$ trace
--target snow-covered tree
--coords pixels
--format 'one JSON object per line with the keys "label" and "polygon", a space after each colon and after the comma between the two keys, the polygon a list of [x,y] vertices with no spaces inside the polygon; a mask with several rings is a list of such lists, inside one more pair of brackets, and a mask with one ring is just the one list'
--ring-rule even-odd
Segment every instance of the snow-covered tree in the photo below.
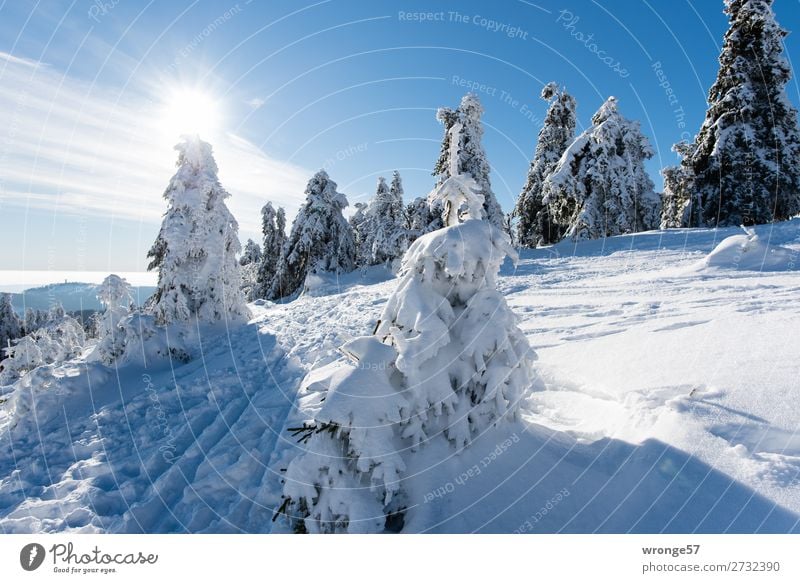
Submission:
{"label": "snow-covered tree", "polygon": [[239,259],[241,282],[241,289],[244,296],[249,302],[258,298],[256,293],[258,274],[262,259],[262,253],[260,245],[256,243],[251,239],[248,239]]}
{"label": "snow-covered tree", "polygon": [[51,307],[48,320],[38,329],[13,343],[10,348],[5,349],[6,358],[0,364],[0,383],[6,384],[12,382],[24,374],[39,366],[47,364],[60,363],[79,356],[86,341],[84,329],[80,322],[65,313],[60,303],[56,303]]}
{"label": "snow-covered tree", "polygon": [[431,212],[427,199],[423,197],[417,197],[405,207],[405,227],[407,232],[409,245],[420,236],[428,232],[428,227],[434,222],[435,218]]}
{"label": "snow-covered tree", "polygon": [[683,187],[674,193],[679,200],[691,202],[684,226],[722,226],[758,224],[788,218],[800,212],[800,132],[797,112],[788,99],[785,86],[791,77],[791,69],[783,54],[783,39],[788,33],[776,22],[771,0],[725,0],[730,26],[724,37],[718,75],[709,92],[707,114],[691,148],[686,148],[682,156],[680,173],[690,179],[677,181]]}
{"label": "snow-covered tree", "polygon": [[28,307],[25,311],[23,326],[23,331],[26,335],[35,331],[44,325],[47,320],[47,312]]}
{"label": "snow-covered tree", "polygon": [[104,279],[97,291],[97,298],[105,310],[97,317],[97,330],[98,342],[96,350],[100,360],[107,364],[112,364],[125,350],[125,337],[120,326],[121,322],[130,314],[130,308],[134,301],[131,286],[124,278],[111,274]]}
{"label": "snow-covered tree", "polygon": [[406,250],[408,243],[408,235],[404,222],[403,190],[400,175],[395,170],[391,186],[387,185],[385,178],[379,176],[376,190],[376,194],[365,209],[359,208],[350,221],[356,235],[356,244],[358,249],[359,265],[374,265],[390,263],[402,255]]}
{"label": "snow-covered tree", "polygon": [[[455,174],[468,174],[475,180],[484,196],[484,212],[487,219],[499,228],[503,228],[504,214],[492,190],[490,179],[490,167],[482,145],[483,129],[481,118],[484,110],[476,94],[468,93],[462,99],[458,109],[440,108],[437,113],[437,119],[443,124],[445,132],[440,155],[433,172],[437,179],[437,187]],[[436,206],[436,201],[428,201],[432,203],[431,209],[437,216],[441,209]],[[428,230],[442,226],[434,224]]]}
{"label": "snow-covered tree", "polygon": [[249,238],[244,247],[239,260],[239,265],[244,266],[259,262],[261,259],[262,253],[261,248],[258,243]]}
{"label": "snow-covered tree", "polygon": [[393,348],[374,336],[357,338],[345,344],[341,350],[345,358],[317,371],[301,390],[316,389],[314,379],[318,377],[325,390],[325,403],[312,421],[291,430],[307,443],[306,451],[291,462],[285,474],[282,512],[289,516],[296,531],[316,533],[371,533],[384,531],[387,514],[401,510],[400,479],[405,467],[400,451],[402,447],[399,424],[402,419],[401,410],[409,405],[392,379],[396,375],[394,364],[397,355]]}
{"label": "snow-covered tree", "polygon": [[542,202],[544,181],[557,165],[559,160],[573,139],[576,125],[576,100],[554,82],[550,82],[543,88],[541,96],[549,105],[542,127],[539,133],[535,153],[530,165],[526,182],[520,194],[513,214],[517,220],[516,228],[517,242],[523,247],[534,248],[540,245],[554,243],[561,239],[562,232],[549,215],[549,207]]}
{"label": "snow-covered tree", "polygon": [[13,308],[10,294],[5,293],[0,296],[0,348],[4,348],[8,347],[10,342],[21,337],[23,330],[22,323]]}
{"label": "snow-covered tree", "polygon": [[515,254],[507,234],[487,221],[472,218],[485,214],[476,182],[468,175],[452,175],[439,188],[445,188],[447,196],[441,199],[453,209],[460,208],[465,222],[460,223],[456,212],[445,215],[451,225],[418,238],[404,256],[399,285],[388,301],[374,336],[356,339],[341,348],[350,362],[336,362],[309,375],[309,382],[327,390],[325,400],[310,422],[294,430],[307,444],[306,451],[291,462],[286,473],[282,511],[291,518],[296,530],[314,532],[382,532],[404,512],[402,480],[406,465],[404,456],[433,440],[446,439],[456,450],[468,446],[473,437],[493,425],[516,415],[520,402],[533,385],[532,361],[536,357],[494,281],[504,259]]}
{"label": "snow-covered tree", "polygon": [[[691,212],[693,203],[696,199],[693,186],[691,173],[682,165],[664,168],[661,173],[664,179],[664,191],[661,196],[661,214],[660,229],[687,227],[691,221]],[[673,146],[673,150],[686,159],[690,157],[695,145],[687,142],[682,142]]]}
{"label": "snow-covered tree", "polygon": [[267,298],[274,299],[289,296],[301,289],[309,274],[332,273],[342,273],[352,271],[355,266],[355,245],[352,230],[342,211],[348,204],[345,196],[336,191],[337,184],[330,179],[324,170],[320,170],[309,182],[305,191],[306,201],[299,211],[293,223],[291,233],[284,246]]}
{"label": "snow-covered tree", "polygon": [[248,311],[240,288],[241,279],[236,256],[240,250],[237,223],[225,204],[225,199],[230,196],[221,185],[217,176],[218,169],[209,144],[194,136],[184,136],[175,149],[179,152],[177,173],[173,176],[164,195],[169,205],[159,233],[147,256],[152,259],[147,269],[158,269],[158,285],[148,307],[156,317],[156,322],[162,325],[194,319],[203,322],[226,320],[240,320],[247,317]]}
{"label": "snow-covered tree", "polygon": [[37,367],[45,364],[42,352],[33,334],[17,339],[12,346],[3,348],[2,352],[4,356],[0,361],[0,384],[10,384]]}
{"label": "snow-covered tree", "polygon": [[574,239],[593,239],[656,228],[659,222],[660,202],[654,191],[654,186],[644,167],[644,161],[654,154],[647,139],[641,132],[639,123],[625,118],[618,112],[616,98],[610,97],[593,116],[592,125],[575,140],[564,153],[553,172],[545,179],[543,202],[548,205],[551,216],[563,227],[565,236]]}
{"label": "snow-covered tree", "polygon": [[280,206],[276,211],[271,202],[267,202],[262,208],[262,250],[255,277],[255,281],[250,294],[250,299],[264,298],[268,295],[286,239],[285,226],[286,222],[284,209]]}
{"label": "snow-covered tree", "polygon": [[66,314],[62,304],[56,301],[50,307],[47,314],[47,323],[58,321],[62,319]]}
{"label": "snow-covered tree", "polygon": [[372,238],[370,231],[371,225],[367,212],[370,204],[363,202],[358,202],[354,204],[356,210],[349,219],[349,224],[353,233],[354,244],[355,248],[355,257],[354,262],[357,267],[365,267],[370,264],[370,245]]}

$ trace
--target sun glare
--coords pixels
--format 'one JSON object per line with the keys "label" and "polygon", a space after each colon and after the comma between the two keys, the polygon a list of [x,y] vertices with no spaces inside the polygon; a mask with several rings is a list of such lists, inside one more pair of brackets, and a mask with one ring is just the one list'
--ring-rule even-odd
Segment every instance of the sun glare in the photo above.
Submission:
{"label": "sun glare", "polygon": [[180,90],[172,92],[165,104],[160,125],[166,139],[174,143],[182,134],[196,134],[205,139],[210,139],[214,131],[218,129],[220,118],[218,105],[209,95],[196,90]]}

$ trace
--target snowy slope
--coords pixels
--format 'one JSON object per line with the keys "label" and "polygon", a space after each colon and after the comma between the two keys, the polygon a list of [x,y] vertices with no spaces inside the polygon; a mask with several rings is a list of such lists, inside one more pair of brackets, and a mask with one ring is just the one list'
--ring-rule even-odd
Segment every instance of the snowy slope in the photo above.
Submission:
{"label": "snowy slope", "polygon": [[[409,501],[405,532],[688,532],[800,531],[800,403],[797,398],[800,327],[800,272],[744,270],[741,261],[708,266],[704,259],[721,240],[742,231],[681,230],[622,237],[524,252],[517,267],[506,264],[499,283],[539,356],[536,366],[547,390],[532,393],[521,421],[486,431],[465,452],[457,453],[441,442],[415,454],[405,480]],[[302,448],[286,431],[312,412],[322,395],[296,396],[305,371],[334,361],[337,348],[348,338],[370,332],[396,282],[380,267],[335,281],[321,282],[313,293],[286,304],[255,305],[252,324],[233,331],[217,330],[204,333],[205,357],[181,366],[111,370],[79,361],[54,369],[41,369],[14,391],[2,388],[0,411],[0,526],[4,532],[77,529],[122,532],[262,532],[286,530],[286,524],[270,521],[280,495],[280,472]],[[800,254],[800,221],[756,229],[762,240]]]}

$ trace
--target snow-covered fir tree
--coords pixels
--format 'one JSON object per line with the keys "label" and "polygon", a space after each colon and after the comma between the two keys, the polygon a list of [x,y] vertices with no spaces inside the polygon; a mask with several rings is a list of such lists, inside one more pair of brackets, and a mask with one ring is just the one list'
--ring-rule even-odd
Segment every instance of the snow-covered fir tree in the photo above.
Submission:
{"label": "snow-covered fir tree", "polygon": [[286,222],[284,209],[280,206],[276,211],[271,202],[267,202],[261,209],[262,221],[262,247],[260,259],[258,262],[254,285],[250,294],[250,299],[264,298],[268,295],[286,239]]}
{"label": "snow-covered fir tree", "polygon": [[435,218],[432,214],[426,197],[417,197],[406,206],[405,213],[405,226],[408,238],[409,245],[420,236],[427,232],[430,225],[434,222]]}
{"label": "snow-covered fir tree", "polygon": [[21,337],[23,330],[23,325],[13,307],[10,294],[6,293],[0,295],[0,348],[5,348],[9,346],[10,342]]}
{"label": "snow-covered fir tree", "polygon": [[690,179],[677,182],[686,186],[673,193],[680,201],[690,201],[690,207],[683,226],[724,226],[757,224],[786,219],[800,212],[800,132],[797,112],[788,99],[785,87],[791,76],[791,69],[783,54],[783,40],[787,33],[776,21],[771,0],[725,0],[725,8],[730,24],[723,41],[718,75],[709,92],[707,114],[691,148],[686,148],[682,156],[680,174]]}
{"label": "snow-covered fir tree", "polygon": [[28,307],[25,311],[23,326],[23,331],[26,335],[31,333],[38,329],[46,323],[47,319],[47,313],[44,311]]}
{"label": "snow-covered fir tree", "polygon": [[31,334],[16,340],[12,346],[3,348],[0,352],[0,384],[10,384],[23,376],[27,373],[41,365],[46,364],[43,355],[34,334]]}
{"label": "snow-covered fir tree", "polygon": [[86,336],[82,324],[66,313],[60,303],[55,303],[49,311],[47,321],[38,329],[14,342],[11,347],[5,349],[6,358],[0,362],[0,383],[5,384],[11,383],[24,374],[39,366],[47,364],[60,363],[79,356],[86,342]]}
{"label": "snow-covered fir tree", "polygon": [[610,97],[593,116],[592,125],[571,144],[544,183],[544,203],[548,205],[552,217],[563,228],[565,236],[574,239],[594,239],[657,228],[660,216],[660,201],[654,190],[654,186],[644,167],[644,161],[654,154],[647,139],[641,132],[638,122],[626,119],[618,112],[616,98]]}
{"label": "snow-covered fir tree", "polygon": [[239,259],[241,282],[241,289],[244,297],[249,301],[257,299],[256,294],[258,274],[262,258],[262,253],[260,245],[256,243],[251,239],[248,239]]}
{"label": "snow-covered fir tree", "polygon": [[355,250],[355,257],[354,262],[357,267],[365,267],[369,265],[371,254],[370,250],[371,236],[370,232],[371,224],[367,212],[370,204],[363,202],[358,202],[354,204],[356,210],[351,216],[348,221],[350,225],[353,235]]}
{"label": "snow-covered fir tree", "polygon": [[283,298],[301,290],[309,274],[336,273],[345,273],[353,270],[355,266],[355,245],[352,228],[341,212],[348,204],[345,195],[336,191],[337,184],[330,179],[324,170],[320,170],[310,180],[305,191],[306,199],[293,223],[291,232],[284,246],[271,287],[267,295],[268,299]]}
{"label": "snow-covered fir tree", "polygon": [[363,219],[359,221],[357,216],[351,224],[357,225],[359,246],[362,250],[363,256],[362,262],[366,265],[374,265],[390,263],[401,256],[405,252],[408,242],[408,237],[404,222],[403,190],[400,175],[395,170],[391,186],[387,185],[385,178],[379,177],[376,189],[376,193],[364,213]]}
{"label": "snow-covered fir tree", "polygon": [[[444,135],[440,156],[435,165],[433,174],[437,177],[437,187],[453,175],[453,169],[459,174],[468,174],[475,180],[484,196],[484,210],[486,218],[500,229],[504,226],[504,214],[492,190],[490,178],[490,167],[482,143],[483,132],[482,115],[484,110],[477,96],[469,92],[462,99],[458,109],[440,108],[437,113],[437,119],[444,125]],[[436,206],[436,201],[432,201],[431,209],[437,219],[440,209]],[[427,231],[442,227],[435,219]]]}
{"label": "snow-covered fir tree", "polygon": [[[660,228],[663,229],[684,227],[690,224],[692,204],[695,198],[691,172],[688,172],[686,167],[679,165],[677,166],[667,167],[662,170],[662,175],[664,179],[664,191],[661,196],[661,215]],[[684,158],[688,159],[695,147],[694,143],[682,142],[673,146],[673,150]]]}
{"label": "snow-covered fir tree", "polygon": [[404,456],[433,440],[446,439],[455,450],[467,447],[474,436],[491,426],[516,415],[520,402],[533,385],[532,363],[535,356],[495,281],[503,260],[514,253],[507,234],[487,221],[476,219],[485,214],[477,183],[468,175],[453,174],[437,189],[444,189],[440,200],[451,210],[445,214],[446,227],[420,237],[404,256],[400,280],[380,319],[375,336],[359,338],[341,347],[348,360],[334,363],[309,375],[308,384],[327,389],[325,400],[310,422],[293,430],[307,443],[305,452],[291,462],[285,476],[283,511],[300,532],[379,532],[397,528],[406,506],[403,488]]}
{"label": "snow-covered fir tree", "polygon": [[248,312],[241,290],[241,277],[236,256],[241,249],[238,237],[238,224],[226,206],[225,199],[230,196],[220,184],[211,145],[194,136],[185,136],[175,148],[179,153],[176,172],[163,195],[169,205],[159,233],[147,256],[152,259],[147,269],[158,269],[158,286],[147,307],[156,316],[156,322],[163,325],[196,319],[202,322],[245,319]]}
{"label": "snow-covered fir tree", "polygon": [[540,245],[555,243],[561,238],[561,232],[558,225],[551,218],[548,206],[542,202],[544,181],[557,165],[559,160],[573,139],[576,125],[576,100],[554,82],[550,82],[543,88],[541,96],[549,105],[539,136],[534,156],[530,165],[526,182],[519,196],[514,212],[516,220],[516,241],[521,247],[534,248]]}
{"label": "snow-covered fir tree", "polygon": [[261,258],[262,253],[260,245],[251,239],[248,239],[244,247],[239,260],[240,265],[244,266],[259,262]]}
{"label": "snow-covered fir tree", "polygon": [[97,291],[97,298],[105,310],[97,317],[97,331],[98,341],[96,350],[99,360],[107,364],[111,364],[125,352],[125,336],[120,326],[123,321],[130,313],[130,309],[134,302],[131,286],[125,279],[112,273],[104,279]]}

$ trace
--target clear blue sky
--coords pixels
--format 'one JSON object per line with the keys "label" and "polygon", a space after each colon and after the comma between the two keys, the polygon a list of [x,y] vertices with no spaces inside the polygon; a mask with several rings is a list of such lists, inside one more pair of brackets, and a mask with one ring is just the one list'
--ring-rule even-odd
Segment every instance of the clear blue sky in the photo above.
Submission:
{"label": "clear blue sky", "polygon": [[[218,118],[205,132],[217,151],[223,183],[233,195],[230,204],[242,227],[242,240],[257,235],[258,209],[267,198],[296,210],[308,175],[324,165],[351,202],[368,198],[378,176],[401,170],[408,198],[426,195],[432,185],[430,171],[438,152],[441,130],[433,115],[438,106],[455,106],[472,83],[485,106],[485,145],[493,171],[493,186],[503,206],[509,211],[522,185],[546,105],[538,96],[544,82],[558,81],[576,96],[581,127],[608,95],[617,95],[623,115],[639,120],[658,153],[649,165],[658,188],[662,187],[658,169],[676,160],[669,147],[686,133],[693,136],[703,118],[706,93],[715,76],[720,43],[727,24],[721,0],[603,0],[461,2],[340,0],[247,2],[91,0],[26,2],[0,0],[0,216],[4,251],[0,269],[136,271],[145,269],[145,254],[157,231],[163,192],[175,162],[168,116],[176,110],[175,95],[188,91],[208,95]],[[784,28],[800,30],[800,6],[796,0],[776,0],[775,11]],[[786,38],[787,58],[798,54],[798,35]],[[795,79],[788,88],[792,102],[800,102]],[[672,102],[662,84],[666,78],[673,93]]]}

